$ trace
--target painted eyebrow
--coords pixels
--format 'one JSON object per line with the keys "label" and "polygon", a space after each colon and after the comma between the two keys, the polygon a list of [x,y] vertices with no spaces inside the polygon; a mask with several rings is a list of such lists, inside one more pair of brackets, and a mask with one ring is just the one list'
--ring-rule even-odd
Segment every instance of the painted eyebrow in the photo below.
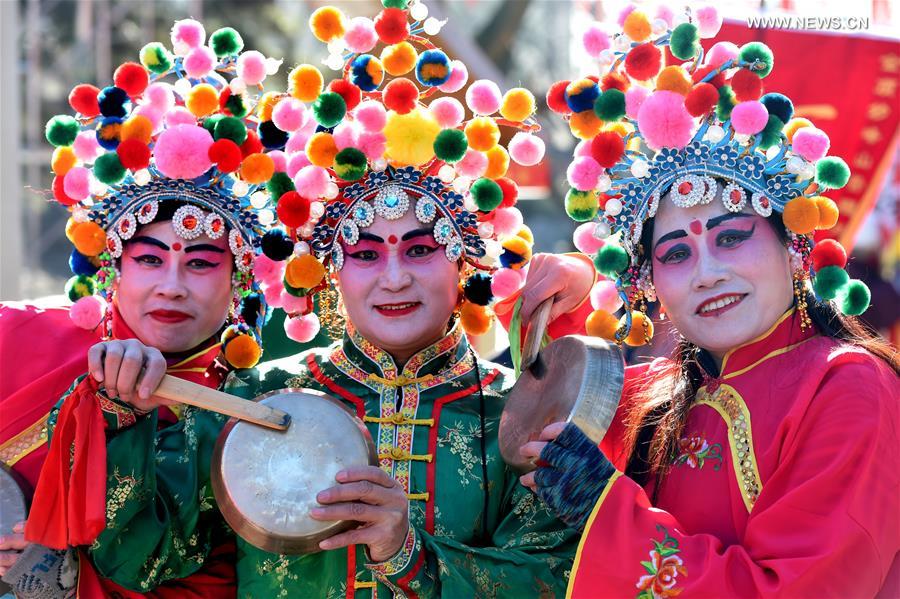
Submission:
{"label": "painted eyebrow", "polygon": [[728,220],[736,218],[752,218],[753,215],[748,214],[744,213],[729,213],[708,219],[706,225],[707,231],[719,225]]}
{"label": "painted eyebrow", "polygon": [[385,243],[384,239],[378,236],[371,233],[365,232],[359,232],[359,240],[366,240],[378,243]]}
{"label": "painted eyebrow", "polygon": [[656,242],[655,247],[657,247],[664,242],[669,241],[674,239],[683,238],[687,237],[687,233],[683,230],[679,229],[668,233],[660,237]]}
{"label": "painted eyebrow", "polygon": [[433,229],[429,228],[419,228],[410,231],[404,234],[400,240],[405,241],[421,236],[429,236],[433,234]]}
{"label": "painted eyebrow", "polygon": [[225,250],[224,249],[211,244],[197,244],[185,248],[185,253],[197,252],[202,251],[210,251],[224,254]]}
{"label": "painted eyebrow", "polygon": [[139,236],[131,239],[129,243],[141,243],[149,245],[154,246],[165,251],[169,251],[171,249],[168,245],[161,241],[151,237],[147,236]]}

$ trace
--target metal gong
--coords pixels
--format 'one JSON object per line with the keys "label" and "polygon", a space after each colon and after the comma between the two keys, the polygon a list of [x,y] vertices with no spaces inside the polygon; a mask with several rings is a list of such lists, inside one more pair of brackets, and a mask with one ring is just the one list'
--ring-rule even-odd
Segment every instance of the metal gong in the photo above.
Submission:
{"label": "metal gong", "polygon": [[535,468],[533,460],[520,454],[519,449],[526,442],[538,439],[542,429],[551,422],[563,421],[575,423],[590,439],[599,444],[611,423],[619,402],[624,382],[624,360],[619,348],[597,337],[577,336],[565,336],[553,341],[537,353],[529,351],[533,339],[543,337],[550,303],[546,303],[538,308],[525,342],[526,355],[523,360],[525,368],[508,395],[499,425],[499,444],[502,457],[516,472],[525,473]]}
{"label": "metal gong", "polygon": [[338,471],[351,466],[378,465],[373,441],[364,424],[339,401],[318,391],[303,389],[285,389],[260,395],[256,401],[290,414],[291,424],[286,431],[277,431],[234,419],[230,420],[219,435],[213,454],[211,476],[214,493],[221,512],[231,527],[245,540],[266,551],[276,553],[299,554],[319,551],[318,543],[324,539],[354,527],[356,523],[350,521],[328,522],[313,520],[308,512],[319,505],[315,498],[319,492],[336,484],[335,476]]}

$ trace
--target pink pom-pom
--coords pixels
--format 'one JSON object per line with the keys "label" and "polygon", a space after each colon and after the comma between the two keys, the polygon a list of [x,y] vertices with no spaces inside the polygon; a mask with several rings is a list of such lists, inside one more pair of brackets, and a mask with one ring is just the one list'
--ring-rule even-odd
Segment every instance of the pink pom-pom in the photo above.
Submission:
{"label": "pink pom-pom", "polygon": [[266,57],[261,53],[254,50],[241,53],[237,60],[236,71],[238,76],[249,86],[254,86],[263,82],[267,75],[266,68]]}
{"label": "pink pom-pom", "polygon": [[830,140],[827,134],[823,131],[814,127],[802,127],[794,133],[792,144],[792,151],[806,160],[812,162],[818,161],[826,155],[830,147]]}
{"label": "pink pom-pom", "polygon": [[493,232],[496,237],[501,239],[514,236],[521,228],[524,223],[523,215],[519,209],[514,207],[496,209],[492,220],[490,221],[493,226]]}
{"label": "pink pom-pom", "polygon": [[213,70],[216,63],[216,58],[215,54],[211,48],[205,46],[201,46],[190,51],[184,59],[183,63],[183,67],[188,77],[195,79],[202,79]]}
{"label": "pink pom-pom", "polygon": [[465,115],[464,109],[461,103],[456,99],[452,97],[443,97],[433,101],[429,106],[430,111],[441,128],[448,129],[456,128],[463,120]]}
{"label": "pink pom-pom", "polygon": [[283,310],[289,314],[301,314],[309,310],[309,301],[308,296],[295,296],[285,290],[282,292],[281,301]]}
{"label": "pink pom-pom", "polygon": [[198,21],[191,19],[183,19],[175,22],[171,31],[171,41],[173,46],[177,46],[182,45],[188,48],[196,48],[200,46],[205,42],[206,36],[204,26]]}
{"label": "pink pom-pom", "polygon": [[181,125],[196,125],[197,119],[185,106],[176,106],[165,114],[164,120],[167,128],[172,128]]}
{"label": "pink pom-pom", "polygon": [[492,275],[491,286],[491,290],[494,296],[499,299],[504,299],[510,296],[519,290],[524,283],[525,277],[521,270],[516,270],[509,268],[501,268]]}
{"label": "pink pom-pom", "polygon": [[286,172],[287,168],[287,159],[286,155],[283,151],[279,150],[273,150],[266,153],[272,159],[275,167],[275,172]]}
{"label": "pink pom-pom", "polygon": [[152,105],[159,113],[164,114],[170,110],[175,104],[175,98],[173,89],[170,84],[163,82],[156,82],[149,85],[144,92],[143,96],[146,104]]}
{"label": "pink pom-pom", "polygon": [[77,158],[84,163],[89,164],[93,162],[103,151],[97,140],[95,131],[91,130],[81,132],[77,135],[72,147]]}
{"label": "pink pom-pom", "polygon": [[704,61],[705,65],[710,65],[718,67],[730,60],[736,59],[739,55],[739,49],[737,45],[731,42],[723,42],[725,41],[714,44],[706,55]]}
{"label": "pink pom-pom", "polygon": [[498,111],[501,105],[502,97],[500,89],[498,85],[492,81],[488,80],[479,80],[472,83],[466,91],[465,97],[467,106],[474,114],[488,116]]}
{"label": "pink pom-pom", "polygon": [[365,131],[360,133],[357,142],[357,146],[366,156],[369,160],[376,160],[383,157],[386,150],[386,137],[382,132]]}
{"label": "pink pom-pom", "polygon": [[696,9],[694,13],[700,37],[706,39],[715,37],[718,33],[723,22],[722,17],[714,6],[705,6]]}
{"label": "pink pom-pom", "polygon": [[275,261],[269,258],[264,254],[260,254],[255,257],[253,270],[254,278],[261,284],[270,285],[281,280],[283,276],[286,262],[282,261]]}
{"label": "pink pom-pom", "polygon": [[211,168],[212,164],[208,156],[209,147],[214,143],[211,135],[205,128],[192,125],[177,125],[162,132],[155,143],[154,150],[156,166],[161,173],[167,177],[174,179],[193,179],[202,175]]}
{"label": "pink pom-pom", "polygon": [[374,47],[377,42],[378,37],[372,20],[365,17],[354,17],[349,22],[345,30],[344,40],[348,48],[354,53],[361,54],[368,52]]}
{"label": "pink pom-pom", "polygon": [[629,4],[620,11],[617,17],[617,22],[620,27],[624,27],[624,23],[627,18],[637,7],[637,6],[633,4]]}
{"label": "pink pom-pom", "polygon": [[657,9],[656,13],[655,18],[663,20],[668,28],[672,28],[674,24],[674,13],[670,7],[666,5],[660,5]]}
{"label": "pink pom-pom", "polygon": [[451,71],[449,79],[437,88],[446,93],[455,93],[464,87],[468,80],[468,72],[467,68],[463,62],[459,60],[450,61]]}
{"label": "pink pom-pom", "polygon": [[107,302],[101,297],[92,295],[83,297],[78,300],[70,307],[69,314],[70,318],[74,324],[80,328],[88,330],[93,330],[103,321],[107,308]]}
{"label": "pink pom-pom", "polygon": [[298,153],[291,154],[288,160],[285,172],[293,179],[300,170],[307,165],[311,164],[305,152],[296,152]]}
{"label": "pink pom-pom", "polygon": [[372,100],[367,100],[360,103],[354,111],[354,117],[366,131],[382,131],[386,122],[386,111],[383,105],[379,102]]}
{"label": "pink pom-pom", "polygon": [[333,137],[336,147],[340,150],[350,147],[354,147],[357,145],[359,132],[355,124],[348,122],[344,122],[335,127],[333,133]]}
{"label": "pink pom-pom", "polygon": [[691,141],[696,125],[694,120],[684,107],[684,97],[678,93],[666,90],[653,92],[643,103],[638,113],[638,126],[641,134],[650,148],[656,150],[666,147],[679,149],[683,148]]}
{"label": "pink pom-pom", "polygon": [[590,25],[583,35],[583,44],[585,49],[590,56],[597,59],[602,51],[610,48],[611,43],[608,34],[602,29],[598,23],[595,23]]}
{"label": "pink pom-pom", "polygon": [[539,137],[531,133],[521,132],[517,132],[510,141],[508,146],[510,158],[516,163],[523,166],[533,166],[539,163],[543,159],[545,152],[545,142]]}
{"label": "pink pom-pom", "polygon": [[576,248],[581,252],[585,254],[594,254],[606,243],[601,239],[599,239],[593,234],[597,224],[593,222],[585,222],[577,227],[573,235],[573,241]]}
{"label": "pink pom-pom", "polygon": [[90,194],[90,170],[81,166],[74,166],[65,175],[63,181],[63,189],[66,195],[75,200],[81,201],[87,198]]}
{"label": "pink pom-pom", "polygon": [[736,133],[749,135],[753,135],[763,130],[768,122],[768,112],[763,104],[755,100],[738,103],[733,109],[731,115],[731,119],[732,125]]}
{"label": "pink pom-pom", "polygon": [[154,106],[150,104],[145,104],[136,107],[131,116],[141,115],[149,119],[153,128],[154,133],[158,132],[162,127],[163,115],[164,113],[159,110]]}
{"label": "pink pom-pom", "polygon": [[463,176],[474,179],[483,175],[487,168],[488,164],[488,159],[486,155],[480,152],[468,148],[463,158],[455,165],[457,173]]}
{"label": "pink pom-pom", "polygon": [[305,148],[311,135],[302,128],[300,130],[294,133],[289,137],[284,150],[290,155],[298,153],[305,152]]}
{"label": "pink pom-pom", "polygon": [[633,120],[637,119],[638,114],[643,103],[650,94],[650,90],[647,88],[640,85],[631,85],[625,94],[626,110],[626,115]]}
{"label": "pink pom-pom", "polygon": [[591,306],[596,310],[602,310],[611,313],[616,312],[622,305],[622,301],[619,296],[614,282],[609,280],[599,280],[592,288],[590,292],[590,298]]}
{"label": "pink pom-pom", "polygon": [[581,140],[576,146],[573,152],[573,158],[584,157],[592,157],[591,148],[592,139],[586,140]]}
{"label": "pink pom-pom", "polygon": [[320,329],[320,324],[318,316],[314,312],[307,315],[286,319],[284,324],[285,332],[288,338],[299,343],[307,343],[314,339]]}
{"label": "pink pom-pom", "polygon": [[326,194],[330,181],[331,181],[327,170],[318,166],[310,165],[302,168],[294,178],[294,182],[296,190],[302,197],[314,200],[321,198]]}
{"label": "pink pom-pom", "polygon": [[597,187],[599,178],[603,171],[602,167],[592,158],[588,157],[579,157],[572,162],[567,169],[567,178],[570,186],[580,191],[590,191]]}
{"label": "pink pom-pom", "polygon": [[309,116],[306,107],[301,101],[291,97],[281,99],[272,111],[272,120],[276,127],[281,130],[287,132],[295,132],[303,126]]}

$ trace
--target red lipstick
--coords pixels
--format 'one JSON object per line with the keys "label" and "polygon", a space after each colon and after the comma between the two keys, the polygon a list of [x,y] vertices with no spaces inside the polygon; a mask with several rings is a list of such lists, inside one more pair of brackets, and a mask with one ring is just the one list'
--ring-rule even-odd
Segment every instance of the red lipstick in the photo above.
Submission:
{"label": "red lipstick", "polygon": [[149,312],[148,315],[155,320],[168,324],[181,322],[193,318],[191,315],[186,313],[175,310],[168,310],[160,309]]}
{"label": "red lipstick", "polygon": [[380,314],[387,317],[399,317],[407,315],[418,309],[422,304],[419,302],[405,302],[401,303],[383,304],[374,306],[375,310]]}
{"label": "red lipstick", "polygon": [[746,297],[746,294],[727,293],[719,295],[702,302],[696,309],[695,314],[701,317],[709,317],[718,316],[735,307]]}

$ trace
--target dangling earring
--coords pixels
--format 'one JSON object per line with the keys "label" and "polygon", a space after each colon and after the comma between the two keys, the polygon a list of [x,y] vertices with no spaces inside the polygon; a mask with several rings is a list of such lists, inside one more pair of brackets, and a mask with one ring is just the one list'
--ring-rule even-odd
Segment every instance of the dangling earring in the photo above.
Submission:
{"label": "dangling earring", "polygon": [[345,327],[346,321],[340,313],[340,293],[337,288],[335,273],[329,273],[328,277],[328,281],[323,289],[318,293],[318,306],[320,315],[320,319],[324,325],[329,336],[333,341],[341,338]]}
{"label": "dangling earring", "polygon": [[788,249],[792,271],[792,286],[795,300],[794,304],[800,317],[800,323],[801,331],[804,331],[812,325],[807,309],[807,282],[809,278],[810,256],[811,251],[809,237],[802,235],[790,234],[790,242]]}
{"label": "dangling earring", "polygon": [[795,299],[795,305],[800,318],[800,325],[801,331],[804,331],[812,325],[807,309],[808,308],[807,299],[806,282],[808,278],[808,274],[803,269],[795,269],[792,276],[793,282],[793,291]]}

